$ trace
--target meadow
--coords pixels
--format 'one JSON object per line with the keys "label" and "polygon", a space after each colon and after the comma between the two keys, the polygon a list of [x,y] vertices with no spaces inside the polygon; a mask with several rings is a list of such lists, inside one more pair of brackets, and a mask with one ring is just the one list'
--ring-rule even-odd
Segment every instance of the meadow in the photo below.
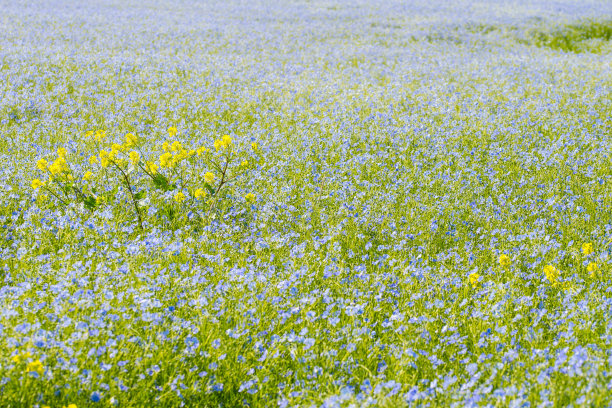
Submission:
{"label": "meadow", "polygon": [[591,0],[425,1],[374,0],[200,1],[38,1],[0,2],[0,406],[37,408],[132,407],[612,407],[612,2]]}

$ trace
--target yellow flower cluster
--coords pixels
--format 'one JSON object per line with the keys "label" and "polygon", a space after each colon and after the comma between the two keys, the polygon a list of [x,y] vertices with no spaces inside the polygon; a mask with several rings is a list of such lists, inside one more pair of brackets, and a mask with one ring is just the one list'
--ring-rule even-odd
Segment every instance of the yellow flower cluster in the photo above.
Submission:
{"label": "yellow flower cluster", "polygon": [[[41,171],[50,173],[50,180],[54,177],[61,176],[65,173],[69,173],[70,169],[66,160],[67,150],[64,148],[58,148],[57,153],[58,157],[49,165],[48,161],[44,159],[39,159],[36,163],[36,167]],[[45,183],[38,179],[34,179],[31,183],[32,188],[37,189],[45,185]],[[66,179],[72,180],[72,175],[66,174]]]}
{"label": "yellow flower cluster", "polygon": [[43,186],[44,186],[44,182],[38,179],[33,179],[31,183],[31,187],[35,190]]}
{"label": "yellow flower cluster", "polygon": [[26,368],[26,372],[30,373],[31,372],[35,372],[41,375],[44,373],[44,367],[40,360],[36,360],[27,364]]}
{"label": "yellow flower cluster", "polygon": [[546,278],[550,283],[554,285],[558,283],[559,283],[560,271],[552,265],[547,265],[544,267],[544,271]]}
{"label": "yellow flower cluster", "polygon": [[196,199],[200,199],[204,197],[205,197],[206,193],[205,189],[199,188],[195,191],[194,195]]}
{"label": "yellow flower cluster", "polygon": [[511,265],[511,259],[505,254],[501,254],[499,257],[498,261],[501,266],[503,267],[507,267]]}
{"label": "yellow flower cluster", "polygon": [[468,278],[470,283],[474,289],[479,283],[480,275],[476,273],[471,273]]}
{"label": "yellow flower cluster", "polygon": [[596,276],[599,269],[599,267],[597,263],[591,262],[587,265],[587,270],[589,273],[591,278]]}
{"label": "yellow flower cluster", "polygon": [[25,353],[18,354],[12,357],[12,361],[17,364],[21,364],[20,363],[25,361],[31,357],[32,357],[31,353],[29,352],[23,352]]}
{"label": "yellow flower cluster", "polygon": [[213,173],[209,172],[208,172],[204,174],[204,179],[206,183],[211,184],[214,182],[215,176]]}
{"label": "yellow flower cluster", "polygon": [[[61,408],[78,408],[76,404],[70,404],[68,406],[64,406]],[[41,408],[51,408],[51,407],[46,405],[42,405]]]}
{"label": "yellow flower cluster", "polygon": [[225,135],[220,139],[216,140],[214,143],[214,148],[218,151],[221,149],[228,149],[232,144],[232,139],[229,135]]}
{"label": "yellow flower cluster", "polygon": [[[182,161],[196,155],[196,150],[189,150],[185,149],[179,141],[175,141],[170,144],[167,142],[163,142],[162,149],[166,152],[159,156],[160,167],[165,168],[172,168],[179,164]],[[175,151],[175,154],[171,153]]]}
{"label": "yellow flower cluster", "polygon": [[[39,171],[50,173],[49,182],[42,178],[36,178],[30,182],[34,190],[43,188],[65,206],[74,200],[84,208],[93,210],[100,204],[112,204],[113,197],[98,195],[95,181],[124,185],[133,204],[138,223],[143,229],[143,213],[140,207],[146,205],[156,198],[167,197],[166,193],[173,191],[170,200],[180,204],[194,204],[210,196],[208,209],[214,209],[217,197],[228,198],[217,194],[226,186],[250,168],[250,157],[243,157],[240,151],[235,151],[231,135],[224,135],[213,143],[215,150],[209,147],[201,146],[195,149],[190,149],[177,140],[178,131],[177,127],[168,127],[167,132],[172,139],[162,143],[160,156],[146,157],[144,151],[139,148],[139,138],[132,133],[125,134],[124,140],[117,143],[108,142],[101,146],[99,142],[106,137],[105,131],[87,131],[87,137],[92,138],[97,152],[89,157],[88,162],[91,167],[78,176],[73,176],[67,158],[69,153],[64,147],[57,149],[57,158],[52,161],[41,157],[35,164]],[[246,203],[254,203],[257,197],[251,192],[244,196]],[[154,191],[148,192],[142,184],[148,180]],[[39,372],[39,368],[33,361],[31,371]],[[200,162],[204,164],[211,171],[201,170]],[[41,202],[47,197],[38,193],[37,197]],[[256,143],[251,143],[252,150],[257,151],[258,147]],[[224,151],[222,154],[215,154],[210,151]],[[107,167],[109,171],[99,172]]]}

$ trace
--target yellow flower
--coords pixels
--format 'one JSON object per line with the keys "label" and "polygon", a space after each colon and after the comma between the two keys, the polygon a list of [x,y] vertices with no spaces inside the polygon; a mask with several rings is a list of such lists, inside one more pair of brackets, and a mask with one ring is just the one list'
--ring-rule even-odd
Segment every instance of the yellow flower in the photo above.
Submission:
{"label": "yellow flower", "polygon": [[195,198],[199,199],[205,196],[206,195],[206,191],[203,189],[202,188],[198,188],[195,192],[194,194]]}
{"label": "yellow flower", "polygon": [[597,263],[592,262],[587,265],[587,270],[590,274],[591,277],[595,276],[599,268]]}
{"label": "yellow flower", "polygon": [[473,286],[471,287],[475,287],[478,285],[479,281],[480,275],[476,273],[471,273],[468,278],[470,283]]}
{"label": "yellow flower", "polygon": [[214,179],[215,179],[215,175],[213,173],[209,172],[206,172],[204,176],[205,182],[209,184],[213,183]]}
{"label": "yellow flower", "polygon": [[242,167],[248,167],[249,163],[247,160],[244,160],[241,164]]}
{"label": "yellow flower", "polygon": [[60,156],[49,166],[49,171],[54,175],[64,172],[67,168],[67,164],[64,158]]}
{"label": "yellow flower", "polygon": [[182,146],[180,142],[178,141],[174,141],[171,146],[171,150],[177,152],[175,151],[180,151],[182,148]]}
{"label": "yellow flower", "polygon": [[186,197],[185,196],[182,192],[178,192],[180,193],[175,194],[174,199],[177,203],[181,203],[181,202],[185,201]]}
{"label": "yellow flower", "polygon": [[63,406],[63,408],[78,408],[76,404],[70,404],[66,407],[67,406]]}
{"label": "yellow flower", "polygon": [[97,196],[96,199],[96,204],[99,205],[105,202],[105,200],[104,196]]}
{"label": "yellow flower", "polygon": [[99,152],[100,162],[101,166],[105,168],[110,164],[110,154],[106,151],[103,150]]}
{"label": "yellow flower", "polygon": [[26,353],[18,354],[12,357],[12,361],[18,364],[24,361],[32,356],[30,352],[24,352]]}
{"label": "yellow flower", "polygon": [[36,372],[40,375],[42,375],[44,371],[44,369],[43,364],[39,361],[41,360],[36,360],[29,363],[28,364],[26,368],[26,372]]}
{"label": "yellow flower", "polygon": [[97,141],[99,141],[103,139],[106,135],[106,132],[103,130],[97,130],[95,134],[95,137]]}
{"label": "yellow flower", "polygon": [[131,161],[134,165],[137,164],[140,159],[140,157],[139,153],[135,151],[131,151],[129,155]]}
{"label": "yellow flower", "polygon": [[181,148],[176,157],[177,161],[183,160],[184,159],[188,157],[189,153],[188,151],[182,148]]}
{"label": "yellow flower", "polygon": [[169,127],[167,130],[168,133],[170,137],[175,137],[178,131],[176,127]]}
{"label": "yellow flower", "polygon": [[196,151],[197,155],[200,156],[204,153],[208,152],[209,150],[206,148],[202,146],[203,147],[199,147]]}
{"label": "yellow flower", "polygon": [[169,150],[169,146],[168,142],[164,142],[162,145],[162,149],[166,152],[170,151]]}
{"label": "yellow flower", "polygon": [[168,152],[162,154],[159,159],[161,168],[171,166],[172,154]]}
{"label": "yellow flower", "polygon": [[544,271],[547,281],[548,279],[551,284],[556,284],[558,281],[560,275],[560,271],[553,266],[551,265],[547,265],[544,267]]}
{"label": "yellow flower", "polygon": [[97,156],[92,156],[89,158],[89,162],[91,165],[95,165],[98,161],[98,160]]}
{"label": "yellow flower", "polygon": [[116,154],[118,152],[123,150],[123,146],[119,144],[115,143],[114,142],[111,146],[111,152],[112,154]]}
{"label": "yellow flower", "polygon": [[511,265],[511,259],[505,254],[501,254],[499,257],[498,261],[499,263],[502,267],[506,267]]}
{"label": "yellow flower", "polygon": [[592,243],[583,243],[581,248],[584,255],[588,256],[594,252],[593,245]]}
{"label": "yellow flower", "polygon": [[38,169],[43,171],[46,170],[47,166],[48,166],[48,162],[44,159],[41,159],[37,161],[37,167]]}
{"label": "yellow flower", "polygon": [[258,144],[255,142],[254,141],[251,145],[252,149],[255,151],[259,150],[258,149]]}
{"label": "yellow flower", "polygon": [[137,138],[134,134],[130,133],[127,133],[125,137],[126,143],[125,143],[127,147],[131,147],[135,145],[136,145],[138,139]]}
{"label": "yellow flower", "polygon": [[253,193],[249,193],[245,195],[245,197],[246,201],[251,203],[255,202],[256,197]]}
{"label": "yellow flower", "polygon": [[214,143],[214,147],[217,151],[221,148],[223,147],[223,143],[222,140],[216,140]]}
{"label": "yellow flower", "polygon": [[148,162],[147,164],[148,170],[151,172],[149,173],[155,174],[158,172],[158,168],[157,164],[156,164],[152,162]]}
{"label": "yellow flower", "polygon": [[90,171],[88,171],[84,173],[83,178],[85,180],[89,180],[91,178],[92,174],[92,172]]}
{"label": "yellow flower", "polygon": [[59,148],[57,151],[57,155],[60,157],[65,157],[67,153],[66,149],[64,148]]}
{"label": "yellow flower", "polygon": [[232,142],[232,138],[228,135],[224,135],[221,140],[222,140],[223,146],[224,147],[226,148],[230,146]]}
{"label": "yellow flower", "polygon": [[191,156],[197,155],[196,154],[196,150],[191,149],[191,150],[188,151],[188,155]]}
{"label": "yellow flower", "polygon": [[38,179],[33,179],[31,183],[32,188],[35,190],[43,186],[44,184],[45,183]]}
{"label": "yellow flower", "polygon": [[89,138],[93,137],[94,133],[93,131],[87,131],[85,135],[85,136]]}

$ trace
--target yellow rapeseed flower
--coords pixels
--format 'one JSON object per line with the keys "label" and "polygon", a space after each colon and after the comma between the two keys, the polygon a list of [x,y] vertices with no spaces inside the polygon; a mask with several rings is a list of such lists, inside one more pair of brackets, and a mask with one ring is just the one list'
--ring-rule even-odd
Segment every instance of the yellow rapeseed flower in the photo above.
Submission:
{"label": "yellow rapeseed flower", "polygon": [[249,193],[245,195],[245,199],[246,201],[251,203],[255,202],[256,197],[253,193]]}
{"label": "yellow rapeseed flower", "polygon": [[254,143],[251,143],[251,146],[254,151],[257,151],[258,149],[258,144],[256,142],[252,142]]}
{"label": "yellow rapeseed flower", "polygon": [[12,360],[13,362],[18,364],[26,360],[32,356],[30,352],[23,352],[25,353],[18,354],[12,357]]}
{"label": "yellow rapeseed flower", "polygon": [[177,203],[181,203],[181,202],[185,201],[186,197],[185,196],[182,192],[177,192],[179,193],[175,194],[174,199]]}
{"label": "yellow rapeseed flower", "polygon": [[66,149],[62,147],[57,150],[57,153],[58,157],[65,157],[67,153],[67,151]]}
{"label": "yellow rapeseed flower", "polygon": [[226,148],[230,146],[232,142],[232,138],[228,135],[224,135],[221,140],[223,144],[223,147]]}
{"label": "yellow rapeseed flower", "polygon": [[476,273],[471,273],[468,278],[470,283],[473,286],[471,287],[475,287],[478,285],[479,281],[480,275]]}
{"label": "yellow rapeseed flower", "polygon": [[511,265],[511,259],[505,254],[501,254],[499,257],[498,261],[499,263],[502,267],[506,267]]}
{"label": "yellow rapeseed flower", "polygon": [[223,147],[223,143],[222,140],[216,140],[214,143],[214,147],[217,151],[221,148]]}
{"label": "yellow rapeseed flower", "polygon": [[92,172],[90,171],[88,171],[84,173],[83,178],[85,180],[89,180],[91,178],[92,174]]}
{"label": "yellow rapeseed flower", "polygon": [[88,139],[89,138],[93,137],[94,133],[93,131],[87,131],[85,135]]}
{"label": "yellow rapeseed flower", "polygon": [[162,149],[166,152],[170,151],[169,150],[169,146],[168,142],[164,142],[162,145]]}
{"label": "yellow rapeseed flower", "polygon": [[89,159],[89,163],[92,165],[94,165],[98,163],[98,159],[97,156],[91,156]]}
{"label": "yellow rapeseed flower", "polygon": [[62,156],[59,156],[49,167],[49,171],[54,175],[61,173],[67,170],[67,164],[65,160]]}
{"label": "yellow rapeseed flower", "polygon": [[249,163],[247,160],[244,160],[241,164],[242,167],[248,167]]}
{"label": "yellow rapeseed flower", "polygon": [[587,256],[593,253],[594,252],[593,245],[592,243],[583,243],[581,247],[583,254]]}
{"label": "yellow rapeseed flower", "polygon": [[40,375],[42,375],[44,371],[44,369],[43,365],[40,360],[36,360],[29,363],[28,364],[26,368],[26,372],[36,372]]}
{"label": "yellow rapeseed flower", "polygon": [[158,168],[157,164],[156,164],[152,162],[148,162],[147,165],[147,167],[150,173],[155,174],[158,172]]}
{"label": "yellow rapeseed flower", "polygon": [[172,154],[168,152],[166,152],[159,157],[160,165],[162,168],[171,166],[172,162]]}
{"label": "yellow rapeseed flower", "polygon": [[31,183],[32,188],[35,190],[43,186],[44,184],[45,183],[38,179],[33,179]]}
{"label": "yellow rapeseed flower", "polygon": [[168,133],[170,137],[175,137],[178,131],[176,127],[169,127],[167,130]]}
{"label": "yellow rapeseed flower", "polygon": [[78,408],[76,404],[70,404],[66,407],[67,406],[63,406],[63,408]]}
{"label": "yellow rapeseed flower", "polygon": [[116,154],[118,152],[123,150],[123,146],[119,144],[115,143],[114,142],[111,146],[111,152],[112,154]]}
{"label": "yellow rapeseed flower", "polygon": [[590,274],[591,277],[595,276],[599,268],[597,263],[592,262],[587,265],[587,270]]}
{"label": "yellow rapeseed flower", "polygon": [[131,147],[137,144],[137,138],[134,134],[130,133],[129,133],[125,135],[125,139],[126,141],[125,143],[127,147]]}
{"label": "yellow rapeseed flower", "polygon": [[176,152],[182,150],[182,146],[180,142],[178,141],[174,141],[171,146],[171,150]]}
{"label": "yellow rapeseed flower", "polygon": [[38,169],[43,171],[47,169],[48,165],[48,164],[47,160],[43,159],[41,159],[37,161],[37,167]]}
{"label": "yellow rapeseed flower", "polygon": [[140,157],[139,153],[135,151],[131,151],[129,155],[129,157],[131,161],[134,165],[137,164],[140,159]]}
{"label": "yellow rapeseed flower", "polygon": [[199,188],[195,191],[194,195],[196,199],[199,199],[205,196],[206,195],[206,191],[204,189],[200,188]]}
{"label": "yellow rapeseed flower", "polygon": [[209,172],[207,172],[206,174],[205,172],[204,178],[206,183],[210,184],[214,182],[215,176],[213,173]]}
{"label": "yellow rapeseed flower", "polygon": [[544,272],[547,280],[552,284],[554,284],[558,283],[558,280],[560,275],[560,271],[553,266],[551,265],[546,265],[544,268]]}
{"label": "yellow rapeseed flower", "polygon": [[202,146],[203,147],[199,147],[196,151],[197,155],[200,156],[204,153],[208,152],[209,150],[206,148]]}
{"label": "yellow rapeseed flower", "polygon": [[107,167],[110,163],[110,156],[109,152],[103,150],[99,152],[100,163],[102,167]]}

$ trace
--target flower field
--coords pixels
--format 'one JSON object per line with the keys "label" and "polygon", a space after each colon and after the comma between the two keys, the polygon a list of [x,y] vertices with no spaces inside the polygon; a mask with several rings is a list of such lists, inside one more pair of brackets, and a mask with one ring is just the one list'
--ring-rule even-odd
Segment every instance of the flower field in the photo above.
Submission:
{"label": "flower field", "polygon": [[591,0],[425,1],[374,0],[202,1],[45,1],[0,3],[0,406],[44,408],[127,407],[612,407],[612,2]]}

